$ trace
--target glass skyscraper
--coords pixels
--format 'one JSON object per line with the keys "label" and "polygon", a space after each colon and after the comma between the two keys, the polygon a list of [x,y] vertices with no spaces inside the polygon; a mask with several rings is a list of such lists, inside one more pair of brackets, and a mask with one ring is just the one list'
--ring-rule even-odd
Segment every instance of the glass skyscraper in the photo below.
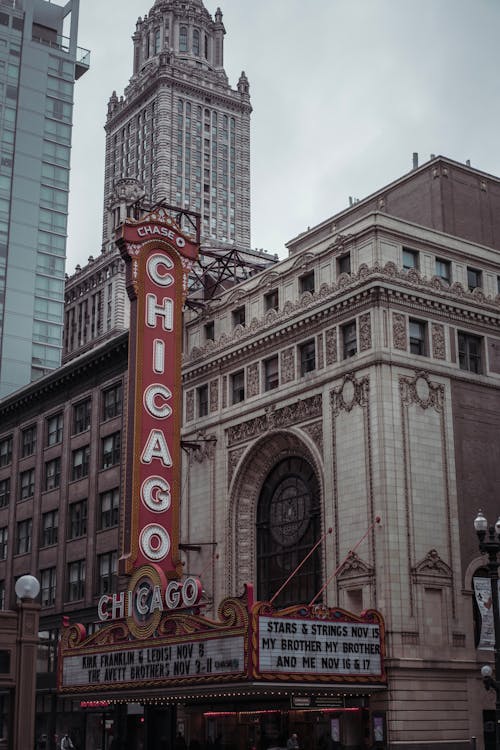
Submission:
{"label": "glass skyscraper", "polygon": [[89,68],[89,52],[77,48],[79,0],[70,0],[62,5],[46,0],[0,0],[0,398],[60,365],[63,316],[67,213],[74,82]]}

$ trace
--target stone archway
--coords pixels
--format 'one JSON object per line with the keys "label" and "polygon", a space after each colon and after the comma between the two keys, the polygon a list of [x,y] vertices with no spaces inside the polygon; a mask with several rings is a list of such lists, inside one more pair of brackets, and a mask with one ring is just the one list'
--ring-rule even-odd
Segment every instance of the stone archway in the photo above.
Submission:
{"label": "stone archway", "polygon": [[320,490],[321,526],[324,526],[324,487],[322,462],[316,447],[309,436],[297,428],[292,428],[285,431],[278,430],[269,432],[250,446],[242,456],[234,474],[229,491],[229,515],[226,536],[226,547],[228,555],[228,567],[226,583],[226,595],[237,595],[242,592],[244,584],[255,580],[256,572],[256,515],[258,500],[263,482],[273,467],[284,458],[294,456],[302,458],[309,462],[316,474]]}

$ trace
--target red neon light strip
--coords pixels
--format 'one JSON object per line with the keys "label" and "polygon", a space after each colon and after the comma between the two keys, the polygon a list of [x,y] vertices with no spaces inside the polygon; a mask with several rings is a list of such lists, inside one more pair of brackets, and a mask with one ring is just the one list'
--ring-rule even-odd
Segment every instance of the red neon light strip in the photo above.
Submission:
{"label": "red neon light strip", "polygon": [[339,713],[337,712],[357,712],[361,711],[361,707],[351,707],[323,708],[319,707],[311,708],[299,708],[296,707],[284,710],[272,709],[267,709],[251,711],[238,711],[204,712],[203,717],[210,718],[240,716],[246,716],[268,714],[285,713],[294,710],[304,712]]}

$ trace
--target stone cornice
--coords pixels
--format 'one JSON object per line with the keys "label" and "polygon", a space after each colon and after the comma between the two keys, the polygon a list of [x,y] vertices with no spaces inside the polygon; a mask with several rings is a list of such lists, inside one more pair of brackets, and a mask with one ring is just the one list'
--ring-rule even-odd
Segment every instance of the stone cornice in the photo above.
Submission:
{"label": "stone cornice", "polygon": [[107,132],[112,131],[129,118],[131,111],[136,111],[139,99],[146,100],[162,85],[167,84],[185,92],[190,96],[198,96],[200,101],[205,99],[207,95],[212,96],[218,104],[222,103],[230,110],[252,112],[252,107],[248,100],[243,99],[238,91],[230,86],[225,77],[213,71],[198,71],[194,68],[176,59],[173,63],[161,62],[152,60],[147,70],[131,81],[125,90],[125,95],[123,101],[119,101],[116,107],[108,117],[105,126]]}
{"label": "stone cornice", "polygon": [[[418,306],[420,311],[465,324],[485,325],[498,327],[500,323],[500,294],[493,298],[486,297],[480,288],[470,293],[457,282],[449,286],[435,276],[430,279],[422,277],[417,270],[403,271],[391,262],[382,267],[377,264],[370,268],[366,264],[361,265],[357,274],[342,274],[336,283],[323,285],[313,294],[307,291],[295,302],[287,301],[280,311],[269,310],[261,320],[254,318],[248,326],[236,326],[230,334],[224,334],[215,342],[208,342],[202,347],[195,347],[185,355],[184,363],[186,367],[199,363],[202,368],[212,367],[215,360],[219,363],[261,346],[271,339],[286,336],[294,329],[313,324],[328,316],[339,316],[343,310],[351,313],[361,306],[384,297],[390,303]],[[267,286],[262,276],[262,287]]]}

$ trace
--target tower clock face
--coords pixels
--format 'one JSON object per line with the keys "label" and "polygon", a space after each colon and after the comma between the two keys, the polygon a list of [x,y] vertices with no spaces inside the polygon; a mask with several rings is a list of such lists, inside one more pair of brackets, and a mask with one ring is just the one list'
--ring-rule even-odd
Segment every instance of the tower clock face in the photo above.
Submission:
{"label": "tower clock face", "polygon": [[289,476],[278,485],[271,498],[269,513],[269,529],[274,540],[284,547],[289,547],[299,542],[307,529],[309,523],[311,510],[311,494],[306,485],[299,477]]}

